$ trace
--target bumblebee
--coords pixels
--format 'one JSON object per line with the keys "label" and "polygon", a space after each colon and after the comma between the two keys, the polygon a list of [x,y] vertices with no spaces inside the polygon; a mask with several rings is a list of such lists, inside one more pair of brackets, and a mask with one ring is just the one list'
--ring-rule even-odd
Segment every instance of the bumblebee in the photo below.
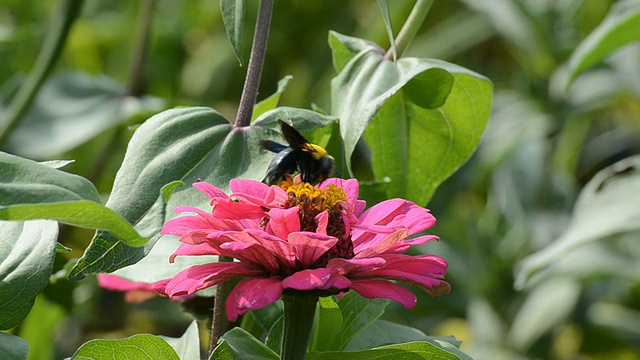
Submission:
{"label": "bumblebee", "polygon": [[300,174],[302,181],[313,184],[321,182],[330,176],[335,169],[335,162],[333,157],[329,155],[325,149],[320,146],[311,143],[295,129],[282,120],[278,120],[282,134],[289,146],[284,145],[270,140],[264,140],[260,143],[262,147],[272,152],[277,153],[268,168],[267,173],[263,182],[270,184],[276,184],[282,180],[287,174],[291,175],[297,171]]}

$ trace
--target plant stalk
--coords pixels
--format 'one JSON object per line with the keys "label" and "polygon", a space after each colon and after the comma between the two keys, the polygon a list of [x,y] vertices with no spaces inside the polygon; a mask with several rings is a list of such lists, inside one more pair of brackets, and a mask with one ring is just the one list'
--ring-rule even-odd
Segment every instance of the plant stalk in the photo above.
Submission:
{"label": "plant stalk", "polygon": [[305,360],[313,324],[318,296],[309,294],[304,292],[297,292],[293,294],[283,294],[284,312],[283,332],[281,350],[281,360]]}
{"label": "plant stalk", "polygon": [[237,115],[235,125],[237,127],[245,127],[250,125],[254,106],[256,102],[260,80],[265,58],[274,0],[260,0],[260,2],[254,37],[244,86]]}
{"label": "plant stalk", "polygon": [[53,68],[62,53],[68,34],[73,23],[80,13],[84,0],[62,0],[55,15],[50,29],[40,52],[32,70],[29,74],[25,82],[20,88],[6,111],[5,117],[0,119],[0,146],[4,143],[12,130],[16,127],[33,101],[38,91]]}
{"label": "plant stalk", "polygon": [[153,8],[155,4],[155,0],[144,0],[141,1],[138,13],[137,25],[135,40],[129,63],[129,71],[127,85],[127,94],[131,96],[140,96],[144,91],[144,77],[143,68],[146,58],[148,44],[152,19]]}
{"label": "plant stalk", "polygon": [[[208,355],[211,356],[221,336],[225,333],[230,330],[231,324],[226,316],[225,303],[233,287],[233,281],[227,281],[217,285],[214,303],[211,335]],[[231,257],[219,256],[218,261],[221,262],[231,262],[235,260]]]}
{"label": "plant stalk", "polygon": [[[401,58],[407,50],[423,23],[433,3],[433,0],[417,0],[409,16],[395,39],[396,50],[399,58]],[[393,60],[393,53],[391,48],[386,53],[384,57],[387,60]]]}

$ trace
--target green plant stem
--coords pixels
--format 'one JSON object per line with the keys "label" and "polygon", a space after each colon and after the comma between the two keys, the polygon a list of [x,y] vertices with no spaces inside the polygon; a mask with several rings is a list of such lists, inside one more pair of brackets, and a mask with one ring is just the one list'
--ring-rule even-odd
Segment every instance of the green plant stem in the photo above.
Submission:
{"label": "green plant stem", "polygon": [[284,294],[282,298],[284,305],[284,312],[283,333],[281,349],[281,360],[298,360],[305,359],[310,338],[318,296],[303,292],[295,292],[297,293]]}
{"label": "green plant stem", "polygon": [[[233,287],[233,282],[227,281],[218,285],[217,284],[213,310],[212,327],[209,349],[209,357],[211,356],[221,336],[230,329],[231,324],[226,316],[225,307],[225,302],[229,295]],[[235,260],[232,257],[219,256],[218,262],[231,262]]]}
{"label": "green plant stem", "polygon": [[260,2],[254,37],[245,82],[235,123],[235,127],[245,127],[250,125],[253,109],[256,102],[260,81],[266,53],[267,43],[270,26],[273,7],[273,0],[261,0]]}
{"label": "green plant stem", "polygon": [[[423,23],[433,3],[433,0],[417,0],[410,14],[395,40],[396,50],[399,57],[402,57],[415,37]],[[388,60],[393,60],[393,53],[391,48],[386,53],[384,58]]]}
{"label": "green plant stem", "polygon": [[143,68],[146,58],[150,30],[151,26],[153,9],[156,0],[142,0],[138,12],[137,26],[135,38],[135,42],[133,47],[129,64],[129,74],[127,84],[127,94],[133,96],[140,96],[144,91],[144,76]]}
{"label": "green plant stem", "polygon": [[61,54],[70,29],[74,21],[78,16],[82,7],[84,0],[62,0],[54,18],[52,25],[32,70],[24,83],[20,88],[6,111],[4,118],[0,119],[0,145],[4,143],[12,130],[16,127],[23,116],[31,104],[44,81],[51,71],[59,58]]}

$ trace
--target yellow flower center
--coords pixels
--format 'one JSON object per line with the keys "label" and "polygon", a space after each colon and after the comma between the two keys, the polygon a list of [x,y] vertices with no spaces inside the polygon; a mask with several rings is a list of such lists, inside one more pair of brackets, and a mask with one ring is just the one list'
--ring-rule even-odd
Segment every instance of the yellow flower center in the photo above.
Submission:
{"label": "yellow flower center", "polygon": [[291,178],[286,179],[278,185],[287,192],[288,198],[284,205],[284,208],[290,208],[296,206],[300,208],[299,215],[301,231],[306,231],[315,232],[318,226],[315,217],[326,210],[328,214],[327,235],[333,236],[338,238],[338,243],[316,262],[316,266],[324,266],[329,259],[337,257],[344,258],[350,258],[354,256],[350,232],[346,230],[343,214],[346,210],[347,196],[343,188],[331,184],[324,188],[319,188],[308,183],[302,182],[295,184]]}

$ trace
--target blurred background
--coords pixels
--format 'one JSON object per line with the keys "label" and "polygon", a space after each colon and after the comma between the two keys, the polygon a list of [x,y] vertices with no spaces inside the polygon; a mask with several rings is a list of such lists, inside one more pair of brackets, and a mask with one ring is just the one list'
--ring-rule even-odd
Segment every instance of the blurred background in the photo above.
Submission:
{"label": "blurred background", "polygon": [[[385,318],[417,328],[430,335],[452,335],[463,341],[462,349],[476,359],[640,359],[640,248],[637,231],[608,236],[568,252],[531,281],[516,287],[516,277],[524,259],[561,237],[568,226],[578,194],[599,170],[640,151],[640,43],[627,45],[579,77],[565,94],[556,87],[558,73],[580,42],[603,21],[615,0],[463,0],[436,1],[406,56],[443,59],[489,77],[495,85],[492,116],[476,155],[438,189],[428,206],[439,221],[431,232],[440,236],[441,242],[427,244],[418,250],[443,256],[450,263],[446,278],[452,285],[451,293],[437,300],[420,293],[417,307],[409,312],[394,302]],[[63,53],[22,122],[2,145],[1,150],[38,160],[75,159],[65,170],[89,178],[107,198],[135,125],[155,113],[171,107],[201,105],[213,108],[234,119],[247,67],[239,67],[224,30],[218,1],[87,1],[72,28]],[[377,2],[356,0],[328,1],[276,0],[259,100],[275,92],[279,80],[290,74],[292,78],[279,104],[296,107],[330,109],[330,80],[335,74],[327,41],[329,30],[370,40],[387,49],[389,43]],[[101,290],[93,279],[74,283],[54,277],[25,322],[15,332],[30,343],[29,359],[54,359],[70,356],[87,339],[123,337],[142,332],[180,337],[192,318],[166,299],[155,298],[139,304],[125,303],[123,294]],[[34,64],[55,15],[58,2],[4,0],[0,6],[0,106],[5,107]],[[144,22],[141,9],[152,3],[148,48],[139,84],[131,85],[132,57],[138,26]],[[56,269],[63,274],[66,261],[80,256],[93,235],[91,231],[63,226],[59,241],[74,251],[58,255]],[[248,57],[258,2],[248,0],[243,43],[245,64]],[[391,19],[397,32],[414,5],[414,0],[395,0],[391,2]]]}

